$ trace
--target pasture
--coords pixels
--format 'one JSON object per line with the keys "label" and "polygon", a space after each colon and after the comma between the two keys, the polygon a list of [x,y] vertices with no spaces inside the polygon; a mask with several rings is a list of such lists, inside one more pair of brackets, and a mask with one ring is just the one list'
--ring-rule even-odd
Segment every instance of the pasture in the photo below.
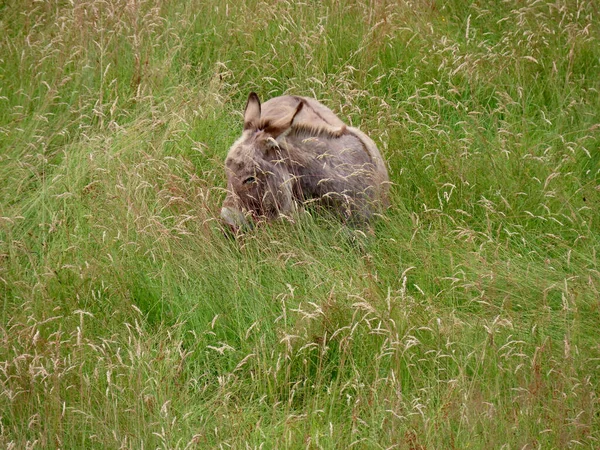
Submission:
{"label": "pasture", "polygon": [[[417,1],[353,0],[347,2],[119,0],[3,0],[0,7],[0,447],[10,449],[80,448],[185,449],[534,449],[599,448],[600,437],[600,9],[594,0]],[[389,165],[391,207],[367,228],[352,228],[333,217],[312,212],[261,226],[235,239],[227,238],[218,219],[226,183],[223,162],[230,146],[241,134],[244,104],[251,90],[264,99],[288,93],[318,98],[348,124],[360,128],[374,140]]]}

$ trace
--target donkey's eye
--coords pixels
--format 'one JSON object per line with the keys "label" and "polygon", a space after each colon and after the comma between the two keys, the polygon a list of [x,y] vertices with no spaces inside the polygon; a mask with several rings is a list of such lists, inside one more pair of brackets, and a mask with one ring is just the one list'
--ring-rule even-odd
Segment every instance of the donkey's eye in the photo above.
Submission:
{"label": "donkey's eye", "polygon": [[247,178],[243,181],[243,182],[244,185],[256,182],[255,177],[249,177]]}

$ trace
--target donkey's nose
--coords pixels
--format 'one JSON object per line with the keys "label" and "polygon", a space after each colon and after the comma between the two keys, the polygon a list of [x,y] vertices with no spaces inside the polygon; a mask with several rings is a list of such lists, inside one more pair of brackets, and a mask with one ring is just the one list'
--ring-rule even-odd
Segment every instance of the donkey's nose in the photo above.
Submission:
{"label": "donkey's nose", "polygon": [[228,207],[222,207],[220,215],[223,220],[228,224],[237,229],[241,229],[252,228],[242,211]]}

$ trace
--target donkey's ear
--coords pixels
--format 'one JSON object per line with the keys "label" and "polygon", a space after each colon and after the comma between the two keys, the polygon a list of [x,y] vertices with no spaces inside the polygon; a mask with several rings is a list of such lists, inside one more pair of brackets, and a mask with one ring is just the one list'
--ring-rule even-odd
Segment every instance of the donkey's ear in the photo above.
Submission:
{"label": "donkey's ear", "polygon": [[259,124],[261,113],[261,104],[259,98],[257,94],[252,91],[249,95],[245,109],[244,116],[244,130],[253,129],[257,129]]}
{"label": "donkey's ear", "polygon": [[286,115],[277,120],[268,123],[265,131],[274,138],[276,138],[291,129],[293,126],[296,118],[301,111],[304,106],[304,100],[300,100],[299,104]]}

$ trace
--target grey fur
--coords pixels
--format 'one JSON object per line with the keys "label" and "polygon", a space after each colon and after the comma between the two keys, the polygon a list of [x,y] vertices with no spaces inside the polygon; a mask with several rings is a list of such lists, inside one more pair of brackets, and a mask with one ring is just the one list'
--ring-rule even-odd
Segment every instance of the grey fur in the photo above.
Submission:
{"label": "grey fur", "polygon": [[372,214],[386,205],[389,181],[385,163],[374,142],[357,128],[348,127],[328,108],[312,98],[289,96],[276,97],[261,105],[257,95],[250,93],[244,115],[244,130],[241,137],[231,147],[225,162],[228,181],[228,193],[224,202],[221,215],[224,220],[236,228],[246,224],[245,216],[249,215],[271,219],[294,212],[299,205],[315,201],[330,208],[352,222],[364,222],[369,220]]}

